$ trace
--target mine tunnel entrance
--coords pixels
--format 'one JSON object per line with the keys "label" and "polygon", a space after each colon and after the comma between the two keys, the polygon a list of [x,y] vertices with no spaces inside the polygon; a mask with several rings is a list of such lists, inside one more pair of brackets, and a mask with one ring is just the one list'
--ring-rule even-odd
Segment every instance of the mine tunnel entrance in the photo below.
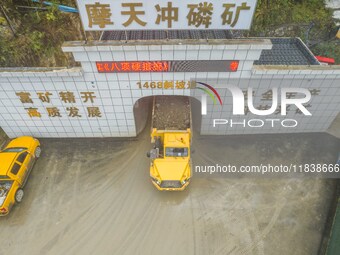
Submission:
{"label": "mine tunnel entrance", "polygon": [[167,95],[158,95],[154,96],[149,96],[141,98],[135,102],[133,109],[137,135],[141,133],[145,128],[152,125],[156,125],[158,129],[166,129],[171,130],[191,128],[196,134],[196,132],[200,133],[201,127],[201,102],[195,98],[189,96]]}

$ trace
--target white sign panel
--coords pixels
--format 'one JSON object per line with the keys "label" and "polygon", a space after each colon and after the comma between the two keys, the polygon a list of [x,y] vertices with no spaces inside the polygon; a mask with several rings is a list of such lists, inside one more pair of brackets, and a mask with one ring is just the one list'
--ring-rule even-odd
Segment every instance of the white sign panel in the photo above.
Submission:
{"label": "white sign panel", "polygon": [[213,0],[207,1],[187,0],[175,1],[159,0],[155,1],[151,0],[147,1],[137,0],[77,0],[80,14],[85,31],[122,30],[154,30],[207,29],[240,30],[250,29],[256,6],[256,0]]}

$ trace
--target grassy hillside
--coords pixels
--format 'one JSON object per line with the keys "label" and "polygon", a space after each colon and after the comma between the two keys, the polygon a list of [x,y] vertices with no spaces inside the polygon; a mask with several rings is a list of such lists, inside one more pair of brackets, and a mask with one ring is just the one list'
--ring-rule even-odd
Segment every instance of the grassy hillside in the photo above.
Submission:
{"label": "grassy hillside", "polygon": [[301,37],[305,42],[309,41],[309,46],[315,55],[322,55],[335,58],[337,63],[340,64],[340,40],[335,38],[335,35],[337,30],[332,15],[332,11],[326,8],[323,0],[258,0],[258,4],[252,28],[248,35],[253,36],[284,36]]}
{"label": "grassy hillside", "polygon": [[[9,20],[10,25],[13,27],[14,33],[12,32],[3,12],[0,9],[0,66],[7,66],[11,67],[20,66],[63,66],[68,65],[69,61],[68,56],[61,51],[61,44],[66,40],[77,40],[82,38],[79,16],[76,14],[63,13],[59,11],[54,7],[39,11],[34,11],[31,9],[26,9],[18,8],[18,6],[24,6],[44,8],[42,4],[35,4],[30,1],[22,1],[2,0],[1,4]],[[59,3],[75,7],[74,0],[60,0]]]}
{"label": "grassy hillside", "polygon": [[[71,40],[83,40],[81,24],[78,14],[63,13],[59,11],[54,7],[38,11],[23,9],[17,6],[23,6],[43,8],[47,7],[41,4],[32,3],[31,0],[1,0],[0,17],[0,66],[7,67],[34,66],[65,66],[74,65],[72,58],[62,52],[61,46],[64,41]],[[335,25],[332,19],[332,14],[330,10],[326,9],[322,0],[258,0],[258,4],[252,28],[245,36],[298,36],[306,41],[308,26],[313,22],[313,26],[310,31],[309,36],[310,45],[315,54],[323,55],[336,58],[338,64],[340,64],[340,53],[339,40],[334,40]],[[74,7],[76,7],[74,0],[51,0],[49,1]],[[6,19],[4,13],[8,16],[9,24]],[[12,25],[14,33],[10,30]]]}

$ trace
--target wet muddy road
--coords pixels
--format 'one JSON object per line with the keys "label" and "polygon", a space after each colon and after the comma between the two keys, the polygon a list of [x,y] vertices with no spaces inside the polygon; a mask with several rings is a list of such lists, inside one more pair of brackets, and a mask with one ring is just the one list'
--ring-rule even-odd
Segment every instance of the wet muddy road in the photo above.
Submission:
{"label": "wet muddy road", "polygon": [[[14,208],[9,216],[0,218],[1,239],[0,244],[0,254],[46,255],[51,254],[186,254],[252,254],[265,255],[270,254],[309,255],[317,253],[332,193],[333,181],[309,179],[277,179],[243,178],[204,178],[195,175],[187,190],[173,193],[157,191],[150,182],[148,174],[149,159],[145,155],[150,147],[148,132],[144,133],[135,139],[42,139],[43,154],[35,166],[25,188],[25,197],[22,203]],[[323,134],[297,136],[274,136],[214,137],[196,137],[194,142],[195,152],[193,156],[194,164],[210,164],[221,159],[229,159],[234,165],[243,162],[260,163],[265,160],[289,162],[293,160],[298,162],[312,156],[314,160],[330,162],[337,156],[333,153],[339,148],[339,142],[329,135]]]}

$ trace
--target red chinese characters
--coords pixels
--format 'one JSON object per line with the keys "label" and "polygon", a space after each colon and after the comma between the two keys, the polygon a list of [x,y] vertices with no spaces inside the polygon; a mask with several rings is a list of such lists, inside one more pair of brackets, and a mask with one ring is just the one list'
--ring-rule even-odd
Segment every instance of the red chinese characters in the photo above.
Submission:
{"label": "red chinese characters", "polygon": [[170,70],[170,66],[168,62],[164,61],[116,61],[114,62],[96,62],[97,69],[99,73],[117,73],[138,72],[169,72]]}
{"label": "red chinese characters", "polygon": [[230,64],[230,71],[235,72],[238,70],[239,62],[240,61],[232,61]]}

